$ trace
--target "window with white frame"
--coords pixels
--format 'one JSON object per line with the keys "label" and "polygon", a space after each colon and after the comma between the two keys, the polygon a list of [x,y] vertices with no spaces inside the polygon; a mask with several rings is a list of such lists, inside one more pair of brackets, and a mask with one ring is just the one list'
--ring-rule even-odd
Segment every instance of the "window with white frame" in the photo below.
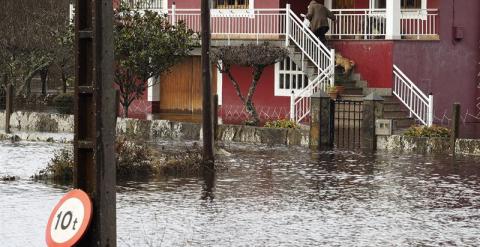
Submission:
{"label": "window with white frame", "polygon": [[291,96],[292,91],[298,91],[308,86],[309,82],[308,78],[304,72],[303,72],[301,67],[297,66],[289,57],[283,61],[276,64],[275,67],[275,96]]}
{"label": "window with white frame", "polygon": [[[404,9],[426,9],[427,7],[427,0],[401,0],[401,8]],[[370,0],[370,6],[373,8],[378,8],[383,9],[381,8],[386,8],[386,1],[388,0]]]}
{"label": "window with white frame", "polygon": [[253,18],[254,17],[253,13],[254,3],[255,0],[212,0],[212,13],[211,11],[212,16],[223,16],[223,15],[243,17],[249,17]]}
{"label": "window with white frame", "polygon": [[250,7],[249,0],[213,0],[213,7],[217,9],[247,9]]}

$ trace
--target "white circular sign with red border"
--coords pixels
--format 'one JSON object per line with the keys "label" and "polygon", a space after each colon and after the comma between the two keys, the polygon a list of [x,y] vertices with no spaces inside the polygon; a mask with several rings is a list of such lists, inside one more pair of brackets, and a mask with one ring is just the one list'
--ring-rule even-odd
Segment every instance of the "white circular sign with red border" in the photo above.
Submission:
{"label": "white circular sign with red border", "polygon": [[77,189],[71,191],[65,195],[55,207],[50,216],[46,230],[46,241],[48,246],[53,247],[61,247],[72,246],[79,241],[85,232],[91,220],[92,208],[92,204],[90,199],[86,193],[81,190]]}

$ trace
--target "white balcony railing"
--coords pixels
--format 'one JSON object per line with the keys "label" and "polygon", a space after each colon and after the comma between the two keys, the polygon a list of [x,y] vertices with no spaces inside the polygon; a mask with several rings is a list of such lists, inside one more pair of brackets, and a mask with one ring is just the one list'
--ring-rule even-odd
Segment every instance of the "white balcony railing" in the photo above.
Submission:
{"label": "white balcony railing", "polygon": [[409,110],[411,116],[413,115],[421,122],[425,125],[430,126],[433,124],[433,94],[427,95],[420,90],[395,64],[393,70],[394,77],[394,81],[393,94],[397,96],[400,100]]}
{"label": "white balcony railing", "polygon": [[[279,9],[212,9],[211,14],[211,30],[212,34],[220,38],[231,39],[237,37],[245,38],[247,35],[251,38],[264,39],[280,39],[279,35],[283,35],[287,32],[286,19],[287,8]],[[332,11],[336,16],[336,22],[330,22],[330,30],[327,35],[334,39],[385,39],[387,23],[386,13],[385,9],[333,9]],[[418,39],[425,37],[438,38],[438,9],[401,9],[400,32],[402,39]],[[137,2],[141,3],[139,8],[147,9],[167,14],[169,19],[173,24],[183,20],[188,27],[197,32],[200,32],[200,9],[177,9],[174,4],[170,9],[161,8],[165,0],[151,0],[147,1],[133,0],[124,0],[132,6],[136,6]]]}
{"label": "white balcony railing", "polygon": [[[386,29],[387,21],[385,9],[333,9],[332,11],[336,16],[336,22],[331,22],[331,28],[328,34],[332,39],[384,39],[386,34]],[[400,31],[401,37],[406,39],[417,38],[421,38],[421,36],[434,36],[438,35],[438,9],[420,9],[418,10],[401,10]]]}
{"label": "white balcony railing", "polygon": [[[221,10],[211,12],[211,31],[212,35],[220,36],[228,40],[240,37],[245,38],[247,37],[255,39],[280,39],[279,35],[285,35],[286,31],[286,9],[256,9],[252,10],[238,11]],[[201,13],[199,9],[177,9],[174,7],[168,11],[168,17],[170,21],[175,24],[183,21],[189,28],[196,32],[201,32]]]}

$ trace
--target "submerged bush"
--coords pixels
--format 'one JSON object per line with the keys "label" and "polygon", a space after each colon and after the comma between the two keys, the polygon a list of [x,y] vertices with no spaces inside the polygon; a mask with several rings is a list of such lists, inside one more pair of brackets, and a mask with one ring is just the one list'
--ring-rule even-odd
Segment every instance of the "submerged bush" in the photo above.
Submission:
{"label": "submerged bush", "polygon": [[54,153],[54,156],[48,164],[46,168],[42,169],[36,174],[34,176],[35,179],[45,179],[49,178],[58,181],[69,181],[73,179],[73,169],[74,163],[73,150],[70,148],[64,148]]}
{"label": "submerged bush", "polygon": [[429,127],[425,126],[414,125],[409,128],[404,134],[405,136],[416,137],[442,137],[447,138],[451,136],[451,130],[447,128],[433,125]]}
{"label": "submerged bush", "polygon": [[294,129],[298,128],[298,126],[296,122],[288,119],[279,119],[281,120],[276,120],[267,122],[265,125],[265,127],[270,128],[289,128]]}
{"label": "submerged bush", "polygon": [[[129,141],[124,137],[119,137],[116,141],[115,149],[117,154],[116,159],[116,170],[118,179],[128,179],[145,178],[163,175],[182,176],[193,176],[200,175],[202,170],[202,155],[201,148],[196,144],[192,147],[186,147],[181,150],[165,151],[159,152],[146,144],[140,144]],[[56,181],[71,181],[73,178],[73,170],[74,164],[73,149],[69,147],[56,152],[54,156],[45,169],[41,170],[33,177],[37,179],[52,179]]]}

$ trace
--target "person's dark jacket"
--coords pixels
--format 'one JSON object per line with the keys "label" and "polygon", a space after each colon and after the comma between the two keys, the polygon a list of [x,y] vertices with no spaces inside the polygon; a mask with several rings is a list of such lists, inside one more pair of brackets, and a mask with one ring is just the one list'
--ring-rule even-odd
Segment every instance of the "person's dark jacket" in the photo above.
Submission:
{"label": "person's dark jacket", "polygon": [[327,17],[335,21],[335,15],[327,8],[322,4],[321,4],[314,0],[312,0],[309,5],[308,8],[308,13],[306,17],[310,22],[310,29],[313,31],[317,30],[321,27],[328,27],[329,25]]}

